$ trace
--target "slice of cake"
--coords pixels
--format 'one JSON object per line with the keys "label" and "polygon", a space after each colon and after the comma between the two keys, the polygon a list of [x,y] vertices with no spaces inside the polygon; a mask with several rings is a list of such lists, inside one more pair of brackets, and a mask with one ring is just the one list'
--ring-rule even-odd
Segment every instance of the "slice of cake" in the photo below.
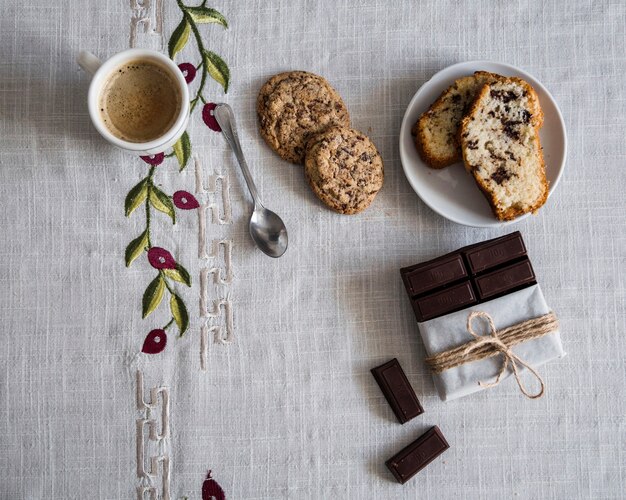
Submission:
{"label": "slice of cake", "polygon": [[439,169],[460,161],[462,157],[458,137],[458,128],[463,117],[469,110],[479,91],[487,83],[495,81],[504,77],[491,73],[478,71],[471,76],[464,77],[457,80],[450,87],[445,90],[426,112],[422,114],[417,123],[413,127],[411,132],[415,139],[416,147],[423,161],[433,168]]}
{"label": "slice of cake", "polygon": [[505,78],[498,81],[484,84],[469,112],[463,119],[459,131],[459,138],[466,170],[471,173],[488,200],[496,217],[505,222],[526,213],[537,211],[546,201],[548,194],[548,185],[538,129],[543,125],[543,115],[537,95],[532,87],[525,81],[518,78]]}

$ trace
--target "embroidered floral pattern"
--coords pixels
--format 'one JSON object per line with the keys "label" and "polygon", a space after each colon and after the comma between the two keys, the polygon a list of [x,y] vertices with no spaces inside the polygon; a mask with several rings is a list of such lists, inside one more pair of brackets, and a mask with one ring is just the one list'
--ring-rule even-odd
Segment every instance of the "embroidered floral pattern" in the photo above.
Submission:
{"label": "embroidered floral pattern", "polygon": [[209,470],[206,478],[203,483],[202,490],[202,500],[225,500],[225,493],[221,487],[211,476],[212,471]]}
{"label": "embroidered floral pattern", "polygon": [[196,75],[196,71],[197,71],[194,65],[190,63],[182,63],[178,65],[178,66],[180,70],[183,74],[187,83],[191,83],[194,79]]}
{"label": "embroidered floral pattern", "polygon": [[206,103],[203,93],[208,75],[223,87],[224,92],[227,93],[230,80],[230,72],[228,66],[220,56],[205,47],[198,28],[198,24],[218,24],[227,29],[228,24],[223,15],[216,10],[205,6],[206,0],[198,6],[185,6],[181,0],[176,0],[183,16],[180,22],[172,34],[168,43],[169,58],[173,59],[187,44],[192,33],[196,43],[200,62],[196,65],[186,61],[179,66],[189,84],[196,77],[196,71],[201,71],[200,82],[193,97],[190,102],[190,110],[192,113],[198,102]]}
{"label": "embroidered floral pattern", "polygon": [[[146,225],[144,231],[127,245],[125,259],[127,268],[146,251],[149,264],[158,272],[156,276],[147,287],[142,298],[142,317],[146,318],[160,305],[167,291],[169,295],[170,321],[161,328],[151,330],[144,341],[142,352],[149,354],[156,354],[164,350],[167,340],[166,330],[175,323],[181,337],[189,327],[189,315],[186,305],[174,286],[175,281],[191,287],[190,273],[163,247],[153,246],[151,232],[154,210],[163,213],[171,219],[173,225],[176,221],[176,209],[191,210],[201,207],[196,198],[188,191],[178,191],[170,196],[157,187],[154,182],[155,169],[169,157],[176,157],[180,172],[185,168],[191,155],[191,142],[186,131],[168,153],[163,152],[141,158],[149,167],[149,173],[129,191],[125,201],[125,211],[127,218],[141,206],[145,206]],[[202,115],[203,120],[213,131],[221,130],[211,113],[215,105],[206,101],[203,93],[209,76],[222,86],[224,93],[228,90],[230,78],[229,68],[220,56],[205,48],[197,25],[214,23],[227,28],[228,24],[223,15],[214,9],[206,7],[206,0],[197,6],[188,6],[176,0],[183,16],[169,39],[168,52],[172,61],[187,44],[192,33],[195,40],[200,61],[197,65],[187,62],[180,63],[179,67],[188,85],[192,83],[200,71],[200,81],[190,102],[190,114],[200,101],[204,104]]]}
{"label": "embroidered floral pattern", "polygon": [[142,352],[149,354],[157,354],[163,351],[166,345],[167,340],[167,336],[165,331],[161,329],[155,329],[150,332],[147,336],[145,340],[142,348]]}
{"label": "embroidered floral pattern", "polygon": [[217,132],[221,132],[221,128],[218,123],[214,115],[214,110],[217,104],[213,103],[208,103],[203,107],[202,116],[203,120],[206,125],[212,130]]}
{"label": "embroidered floral pattern", "polygon": [[142,160],[150,165],[155,166],[159,165],[163,162],[164,158],[164,153],[157,153],[159,154],[148,156],[139,156]]}
{"label": "embroidered floral pattern", "polygon": [[173,201],[175,206],[180,209],[187,210],[195,209],[199,207],[199,203],[195,197],[190,193],[186,191],[180,191],[174,192],[173,197]]}
{"label": "embroidered floral pattern", "polygon": [[148,260],[151,266],[157,269],[176,269],[176,263],[171,254],[166,250],[162,248],[158,247],[152,247],[148,252]]}
{"label": "embroidered floral pattern", "polygon": [[[174,225],[176,218],[175,206],[172,198],[159,189],[154,183],[153,179],[157,166],[163,161],[164,155],[160,154],[150,157],[141,157],[150,167],[148,175],[128,192],[125,203],[126,215],[129,216],[143,204],[145,208],[146,218],[146,228],[139,236],[130,242],[126,249],[126,265],[130,266],[143,252],[147,252],[147,259],[150,265],[157,271],[157,275],[150,283],[144,293],[142,301],[142,314],[144,319],[151,314],[161,303],[166,291],[170,294],[170,302],[171,320],[160,330],[152,330],[146,339],[142,351],[151,354],[161,352],[165,346],[165,331],[175,322],[177,326],[181,337],[188,328],[189,320],[188,312],[183,300],[176,292],[172,282],[182,283],[190,287],[191,281],[189,274],[185,268],[176,261],[169,251],[165,249],[152,244],[151,230],[153,209],[166,214]],[[163,332],[163,342],[159,350],[155,350],[153,345],[155,332]]]}

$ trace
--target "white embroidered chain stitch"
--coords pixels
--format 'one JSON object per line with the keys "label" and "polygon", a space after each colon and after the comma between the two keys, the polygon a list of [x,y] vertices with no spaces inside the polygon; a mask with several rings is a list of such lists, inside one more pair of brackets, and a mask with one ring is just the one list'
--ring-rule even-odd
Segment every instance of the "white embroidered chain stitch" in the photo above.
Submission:
{"label": "white embroidered chain stitch", "polygon": [[[201,311],[201,317],[205,320],[201,328],[201,367],[202,371],[206,371],[207,346],[209,333],[213,334],[215,343],[224,344],[230,344],[234,339],[234,328],[232,303],[230,298],[214,300],[212,309],[209,311],[205,306]],[[213,324],[210,328],[208,324],[211,319],[217,319],[221,324]]]}
{"label": "white embroidered chain stitch", "polygon": [[[195,173],[195,190],[197,195],[208,195],[208,200],[200,205],[198,212],[198,223],[199,227],[198,242],[198,258],[204,260],[211,260],[213,264],[202,268],[200,272],[200,296],[199,300],[200,316],[203,321],[200,334],[200,363],[202,371],[206,371],[208,340],[209,334],[213,335],[214,343],[227,344],[234,340],[234,326],[232,304],[227,292],[227,298],[214,299],[211,311],[207,308],[209,300],[208,293],[209,275],[213,275],[213,281],[218,287],[231,285],[233,281],[232,249],[234,243],[229,239],[212,239],[210,253],[207,252],[206,242],[207,222],[206,210],[211,210],[211,224],[223,225],[232,223],[232,212],[228,176],[215,173],[209,176],[205,186],[202,165],[198,157],[194,155]],[[217,320],[220,324],[209,324],[211,319]],[[218,194],[218,180],[221,189]],[[218,206],[220,200],[222,211]]]}
{"label": "white embroidered chain stitch", "polygon": [[[169,391],[167,387],[161,386],[150,388],[150,401],[145,401],[144,394],[143,374],[140,369],[136,371],[136,403],[138,411],[145,412],[142,418],[136,419],[137,470],[137,475],[143,483],[148,482],[148,485],[142,484],[137,487],[137,500],[143,500],[147,492],[152,500],[158,498],[158,490],[152,483],[159,477],[159,473],[161,469],[161,500],[170,500],[169,488],[170,484],[170,458],[168,454],[163,452],[163,441],[169,437]],[[146,449],[150,441],[158,442],[159,450],[158,455],[149,457],[149,467],[146,471]],[[158,423],[152,414],[158,412],[159,404],[160,398],[160,433]],[[144,430],[147,424],[148,430],[148,441]]]}
{"label": "white embroidered chain stitch", "polygon": [[221,263],[220,258],[220,247],[222,251],[224,268],[216,266],[209,269],[208,267],[201,270],[201,281],[204,280],[205,284],[209,274],[213,275],[215,284],[219,284],[228,285],[232,283],[233,276],[232,265],[232,240],[213,240],[210,256],[216,262]]}
{"label": "white embroidered chain stitch", "polygon": [[[130,24],[130,32],[129,47],[134,48],[137,44],[137,35],[140,31],[144,33],[161,36],[161,42],[163,42],[163,0],[130,0],[131,15]],[[157,4],[152,10],[153,1]],[[155,27],[150,29],[151,23]],[[151,14],[155,17],[151,20]]]}
{"label": "white embroidered chain stitch", "polygon": [[[228,296],[226,299],[217,299],[213,301],[213,306],[210,312],[206,305],[207,300],[204,294],[200,299],[200,315],[203,320],[200,333],[200,365],[202,371],[206,371],[208,344],[209,333],[213,335],[214,343],[223,344],[231,344],[234,340],[234,323],[232,302]],[[214,323],[219,321],[219,325]],[[213,324],[209,326],[210,321]]]}

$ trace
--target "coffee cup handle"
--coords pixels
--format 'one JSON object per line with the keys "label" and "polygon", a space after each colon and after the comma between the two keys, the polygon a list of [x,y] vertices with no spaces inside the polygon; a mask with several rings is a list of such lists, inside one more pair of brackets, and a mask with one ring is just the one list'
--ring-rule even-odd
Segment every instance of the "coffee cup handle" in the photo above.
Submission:
{"label": "coffee cup handle", "polygon": [[78,55],[76,60],[81,68],[92,76],[93,76],[102,64],[101,60],[91,53],[87,51],[81,51]]}

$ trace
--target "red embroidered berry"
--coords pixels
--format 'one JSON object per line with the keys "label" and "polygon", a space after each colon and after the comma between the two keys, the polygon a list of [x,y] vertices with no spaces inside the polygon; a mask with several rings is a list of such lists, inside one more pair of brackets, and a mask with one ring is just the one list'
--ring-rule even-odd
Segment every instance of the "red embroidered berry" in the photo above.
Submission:
{"label": "red embroidered berry", "polygon": [[159,269],[172,269],[176,268],[176,263],[174,259],[170,253],[166,250],[162,248],[158,247],[153,247],[148,250],[148,258],[149,262],[154,268]]}
{"label": "red embroidered berry", "polygon": [[195,209],[200,206],[196,198],[190,193],[182,190],[174,193],[173,196],[173,202],[176,207],[180,209],[187,210]]}
{"label": "red embroidered berry", "polygon": [[203,120],[206,125],[212,130],[217,132],[221,132],[221,128],[218,123],[213,114],[213,110],[215,109],[216,105],[215,103],[208,103],[203,107],[202,116]]}
{"label": "red embroidered berry", "polygon": [[211,472],[209,469],[206,479],[203,484],[202,491],[202,500],[225,500],[225,494],[223,490],[217,482],[211,478]]}
{"label": "red embroidered berry", "polygon": [[186,62],[178,65],[178,67],[183,74],[187,83],[191,83],[194,79],[196,75],[196,69],[194,65],[190,63]]}
{"label": "red embroidered berry", "polygon": [[150,165],[155,166],[161,164],[164,159],[164,153],[158,153],[158,154],[146,156],[139,156],[142,160]]}
{"label": "red embroidered berry", "polygon": [[149,354],[157,354],[163,351],[166,346],[167,339],[166,332],[161,329],[155,329],[150,331],[145,340],[142,348],[142,352]]}

